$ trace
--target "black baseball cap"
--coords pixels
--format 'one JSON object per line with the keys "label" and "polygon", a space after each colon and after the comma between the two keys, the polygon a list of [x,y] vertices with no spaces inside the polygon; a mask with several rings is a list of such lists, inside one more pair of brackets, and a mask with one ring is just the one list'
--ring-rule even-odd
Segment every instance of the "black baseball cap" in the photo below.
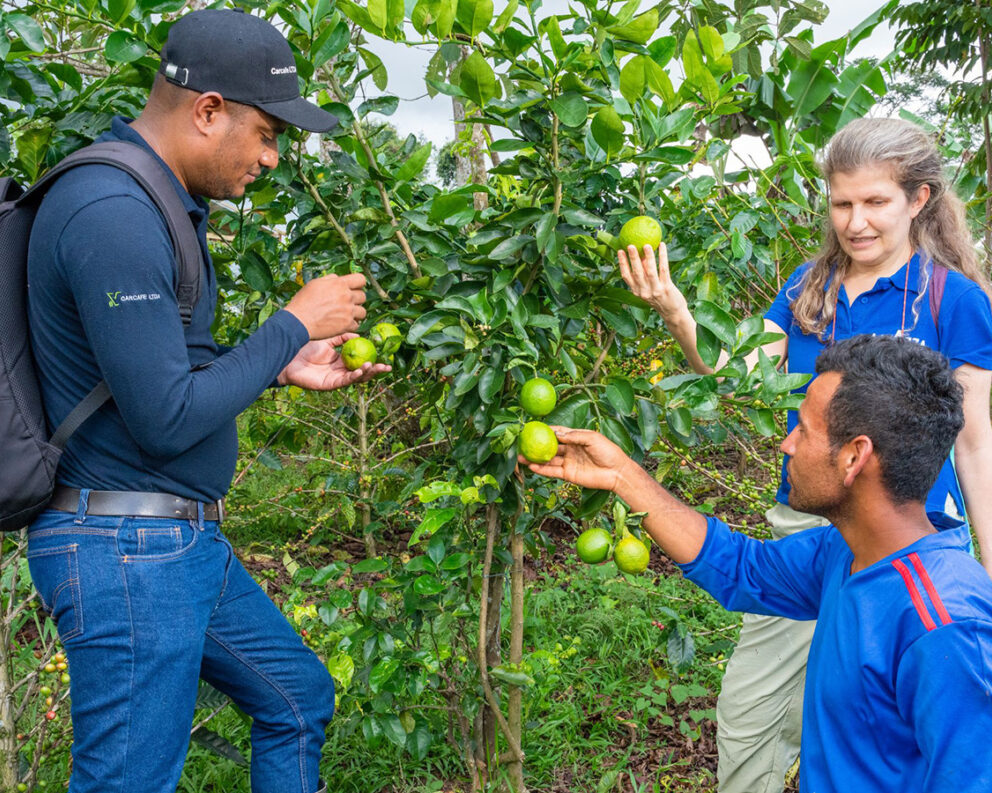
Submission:
{"label": "black baseball cap", "polygon": [[338,118],[301,97],[293,53],[283,34],[268,21],[239,10],[205,9],[186,14],[173,24],[162,52],[162,62],[159,70],[169,82],[201,93],[216,91],[226,99],[256,107],[292,126],[315,132],[326,132],[338,125]]}

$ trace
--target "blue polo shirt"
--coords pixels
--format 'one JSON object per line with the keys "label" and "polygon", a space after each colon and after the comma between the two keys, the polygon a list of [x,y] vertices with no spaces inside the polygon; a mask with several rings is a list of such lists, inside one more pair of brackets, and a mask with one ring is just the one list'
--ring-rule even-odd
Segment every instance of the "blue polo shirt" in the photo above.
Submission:
{"label": "blue polo shirt", "polygon": [[[101,379],[107,381],[113,397],[70,438],[57,472],[58,482],[72,487],[111,490],[166,492],[201,500],[217,500],[228,491],[237,456],[236,417],[269,386],[309,338],[303,323],[284,310],[277,312],[243,343],[231,349],[218,347],[210,332],[217,305],[217,285],[206,242],[208,203],[190,195],[170,171],[173,184],[195,226],[204,255],[200,297],[188,328],[181,325],[176,296],[178,273],[166,221],[140,186],[126,173],[112,166],[90,165],[75,168],[59,179],[44,198],[32,229],[28,254],[29,324],[49,428],[56,426]],[[114,118],[111,130],[99,140],[122,140],[151,149],[123,118]]]}
{"label": "blue polo shirt", "polygon": [[[929,264],[924,272],[917,253],[910,261],[891,276],[879,278],[871,289],[857,297],[852,305],[842,285],[838,296],[834,337],[837,341],[861,334],[894,335],[900,331],[905,306],[905,336],[925,346],[943,353],[954,369],[967,363],[983,369],[992,369],[992,308],[988,297],[976,283],[954,271],[948,273],[939,311],[939,329],[935,324],[930,308],[929,294],[922,287],[928,283],[932,268]],[[788,333],[787,367],[790,373],[814,373],[816,358],[830,340],[831,328],[827,328],[825,341],[803,332],[794,320],[790,304],[801,292],[803,278],[812,263],[806,263],[797,269],[785,284],[764,316]],[[949,459],[944,465],[927,499],[927,511],[945,511],[948,494],[952,498],[960,514],[964,515],[963,497]],[[776,499],[787,505],[790,487],[785,475],[786,458],[783,462],[781,482]],[[788,430],[792,431],[798,420],[796,411],[789,411]],[[808,384],[796,392],[805,393]]]}
{"label": "blue polo shirt", "polygon": [[726,609],[805,620],[817,619],[806,672],[802,724],[800,790],[815,793],[982,793],[992,790],[992,745],[988,738],[992,725],[992,580],[967,550],[970,538],[967,526],[944,515],[929,515],[937,531],[853,574],[853,552],[834,526],[812,528],[776,541],[762,542],[730,530],[724,523],[709,517],[706,540],[696,560],[680,566],[688,579],[709,591]]}

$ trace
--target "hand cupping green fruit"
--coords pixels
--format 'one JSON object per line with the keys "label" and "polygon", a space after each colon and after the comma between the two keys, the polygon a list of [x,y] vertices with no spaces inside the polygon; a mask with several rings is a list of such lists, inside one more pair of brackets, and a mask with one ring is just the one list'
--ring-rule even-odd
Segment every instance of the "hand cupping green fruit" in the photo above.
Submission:
{"label": "hand cupping green fruit", "polygon": [[355,370],[360,368],[366,363],[375,363],[377,359],[377,353],[375,345],[370,341],[362,337],[356,337],[345,342],[341,349],[341,357],[344,364],[349,370]]}
{"label": "hand cupping green fruit", "polygon": [[530,421],[525,424],[519,435],[519,452],[530,462],[541,464],[549,462],[558,452],[558,442],[554,432],[547,424],[539,421]]}

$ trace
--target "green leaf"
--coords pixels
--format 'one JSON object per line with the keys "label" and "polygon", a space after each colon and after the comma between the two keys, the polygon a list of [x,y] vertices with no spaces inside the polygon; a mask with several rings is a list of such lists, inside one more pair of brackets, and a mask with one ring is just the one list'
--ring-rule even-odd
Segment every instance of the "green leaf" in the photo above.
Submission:
{"label": "green leaf", "polygon": [[470,37],[474,38],[484,31],[492,20],[494,11],[493,0],[457,0],[456,18],[461,26]]}
{"label": "green leaf", "polygon": [[249,763],[240,752],[231,742],[217,733],[202,727],[192,732],[190,737],[193,742],[207,749],[217,755],[228,760],[241,767],[248,767]]}
{"label": "green leaf", "polygon": [[404,182],[420,175],[428,160],[432,150],[432,144],[428,142],[417,149],[411,154],[395,173],[396,182]]}
{"label": "green leaf", "polygon": [[458,6],[458,0],[440,0],[438,8],[438,14],[436,26],[436,33],[439,39],[447,38],[450,34],[453,27],[457,12]]}
{"label": "green leaf", "polygon": [[388,13],[387,0],[367,0],[367,7],[370,19],[375,27],[380,31],[384,30],[387,24],[387,17]]}
{"label": "green leaf", "polygon": [[633,412],[634,404],[634,392],[633,388],[628,380],[620,378],[616,378],[608,384],[605,393],[607,399],[617,412],[623,415],[629,415]]}
{"label": "green leaf", "polygon": [[729,348],[734,345],[736,338],[736,324],[732,317],[719,306],[711,302],[700,300],[696,306],[695,317],[696,321],[713,332],[720,341]]}
{"label": "green leaf", "polygon": [[38,177],[41,164],[44,160],[52,133],[51,126],[31,128],[22,133],[17,140],[17,160],[24,172],[28,175],[29,179],[33,181]]}
{"label": "green leaf", "polygon": [[621,151],[624,141],[624,125],[620,116],[612,106],[603,106],[594,116],[591,125],[591,132],[596,143],[605,150],[609,157]]}
{"label": "green leaf", "polygon": [[[369,687],[372,693],[378,693],[389,680],[400,666],[400,660],[393,658],[385,658],[378,662],[372,669],[369,674]],[[399,729],[403,732],[404,742],[406,733],[402,729],[402,725]]]}
{"label": "green leaf", "polygon": [[430,575],[421,575],[415,581],[413,587],[414,591],[421,596],[430,597],[444,592],[449,587],[446,583]]}
{"label": "green leaf", "polygon": [[426,756],[434,739],[428,726],[423,723],[418,723],[409,735],[407,740],[406,747],[413,759],[418,762],[423,760]]}
{"label": "green leaf", "polygon": [[357,116],[362,117],[370,113],[376,113],[387,116],[392,115],[397,109],[399,102],[399,98],[395,96],[380,96],[365,101],[360,104],[357,111]]}
{"label": "green leaf", "polygon": [[401,748],[406,748],[407,734],[398,716],[390,714],[377,716],[384,734],[390,742]]}
{"label": "green leaf", "polygon": [[427,511],[426,515],[412,535],[408,543],[408,547],[412,547],[425,535],[431,535],[455,517],[459,513],[457,508],[452,507],[450,508],[432,509]]}
{"label": "green leaf", "polygon": [[565,126],[576,127],[583,125],[587,119],[588,111],[588,106],[583,96],[576,92],[569,92],[557,97],[549,103],[553,111]]}
{"label": "green leaf", "polygon": [[273,282],[273,277],[268,263],[254,250],[248,250],[240,262],[240,269],[245,282],[253,289],[264,294],[272,288]]}
{"label": "green leaf", "polygon": [[459,78],[459,85],[469,98],[481,107],[498,95],[498,89],[494,72],[489,64],[479,51],[475,51],[462,63]]}
{"label": "green leaf", "polygon": [[748,407],[747,413],[753,424],[760,434],[766,437],[772,437],[776,435],[777,431],[774,418],[774,412],[766,408],[757,409]]}
{"label": "green leaf", "polygon": [[646,448],[650,448],[657,438],[660,431],[659,420],[659,407],[649,399],[637,398],[637,415],[638,425],[641,432],[641,440]]}
{"label": "green leaf", "polygon": [[359,574],[376,572],[380,572],[388,568],[388,562],[380,558],[371,558],[362,561],[352,566],[351,571],[354,574]]}
{"label": "green leaf", "polygon": [[410,344],[415,344],[435,326],[439,322],[445,319],[452,318],[448,311],[439,310],[434,310],[421,315],[411,326],[407,334],[407,342]]}
{"label": "green leaf", "polygon": [[33,52],[43,52],[46,48],[43,30],[33,18],[24,14],[14,13],[6,15],[3,19],[7,25],[21,40],[28,49]]}
{"label": "green leaf", "polygon": [[830,96],[839,80],[832,65],[826,60],[805,60],[800,62],[792,74],[786,90],[794,102],[792,110],[795,117],[802,117],[810,114],[821,106]]}
{"label": "green leaf", "polygon": [[428,503],[442,497],[459,495],[461,491],[460,487],[452,482],[442,481],[435,481],[416,490],[414,494],[421,503]]}
{"label": "green leaf", "polygon": [[335,166],[341,173],[352,178],[362,180],[367,180],[369,176],[368,172],[358,164],[356,160],[350,155],[342,151],[329,151],[328,155]]}
{"label": "green leaf", "polygon": [[627,24],[607,28],[616,38],[631,41],[641,45],[646,44],[653,34],[657,31],[659,23],[659,14],[657,8],[653,8],[648,11],[636,17]]}
{"label": "green leaf", "polygon": [[643,96],[647,85],[645,73],[644,61],[649,59],[644,56],[637,55],[629,59],[621,71],[620,76],[620,91],[624,98],[632,105]]}
{"label": "green leaf", "polygon": [[519,6],[519,0],[510,0],[510,1],[497,19],[493,27],[494,32],[498,34],[503,32],[514,18]]}
{"label": "green leaf", "polygon": [[704,64],[699,44],[694,36],[688,36],[683,47],[683,64],[686,74],[686,79],[688,83],[702,94],[705,100],[711,104],[715,103],[719,97],[719,88],[710,72]]}
{"label": "green leaf", "polygon": [[[692,663],[695,657],[695,646],[691,634],[687,632],[683,633],[677,630],[673,630],[667,641],[667,652],[669,663],[676,669],[680,671],[688,668]],[[674,685],[671,690],[677,699]]]}
{"label": "green leaf", "polygon": [[439,0],[418,0],[411,12],[410,19],[411,23],[417,32],[421,35],[426,35],[428,28],[436,22],[440,5]]}
{"label": "green leaf", "polygon": [[388,75],[387,71],[378,55],[367,49],[359,47],[358,51],[371,74],[374,83],[379,90],[386,90],[388,79]]}
{"label": "green leaf", "polygon": [[109,15],[115,24],[118,25],[122,22],[124,18],[128,16],[135,7],[136,0],[108,0],[106,5]]}
{"label": "green leaf", "polygon": [[129,63],[137,60],[144,56],[148,49],[145,42],[124,31],[116,31],[108,37],[105,47],[105,54],[108,61],[113,62]]}
{"label": "green leaf", "polygon": [[635,449],[635,445],[624,425],[612,418],[607,416],[601,416],[599,424],[600,431],[607,437],[619,446],[628,455],[634,454]]}
{"label": "green leaf", "polygon": [[612,494],[609,490],[599,490],[583,489],[579,506],[575,510],[576,517],[582,518],[598,513],[610,498]]}
{"label": "green leaf", "polygon": [[691,413],[687,407],[679,407],[666,413],[666,420],[670,428],[677,434],[686,438],[691,437],[692,431],[692,418]]}
{"label": "green leaf", "polygon": [[535,684],[534,679],[525,673],[520,671],[516,671],[500,666],[495,666],[490,669],[490,675],[494,678],[504,683],[518,687],[524,688]]}

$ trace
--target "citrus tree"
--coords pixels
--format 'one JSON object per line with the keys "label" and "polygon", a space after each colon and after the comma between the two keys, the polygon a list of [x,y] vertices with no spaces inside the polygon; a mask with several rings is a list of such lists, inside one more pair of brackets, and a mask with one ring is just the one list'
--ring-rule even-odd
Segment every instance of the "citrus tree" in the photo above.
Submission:
{"label": "citrus tree", "polygon": [[[867,111],[886,88],[881,64],[848,63],[849,49],[877,25],[878,14],[839,40],[816,44],[811,30],[827,13],[819,0],[755,0],[705,4],[576,1],[560,13],[515,0],[496,11],[491,0],[242,2],[280,25],[294,48],[303,88],[343,122],[320,144],[297,132],[284,136],[278,169],[250,187],[243,201],[215,209],[211,237],[222,297],[218,339],[234,344],[280,307],[307,278],[330,272],[363,271],[370,283],[370,324],[388,320],[403,332],[391,379],[350,394],[308,397],[290,389],[265,403],[270,412],[247,431],[263,464],[277,451],[294,453],[314,484],[297,504],[314,532],[336,514],[359,530],[367,558],[293,571],[324,593],[316,602],[294,604],[297,619],[340,683],[339,730],[361,730],[367,741],[421,758],[442,738],[456,746],[474,791],[504,775],[512,790],[524,789],[526,691],[548,664],[525,650],[524,560],[550,542],[542,527],[551,516],[582,529],[608,506],[606,493],[581,492],[533,477],[517,466],[518,436],[526,418],[518,402],[520,387],[537,375],[555,384],[557,405],[545,421],[600,430],[639,461],[689,460],[694,447],[728,438],[775,435],[776,411],[795,406],[800,377],[782,372],[766,356],[749,372],[742,357],[769,340],[755,312],[814,246],[819,221],[813,152],[834,130]],[[147,0],[20,3],[2,15],[0,168],[29,180],[106,128],[112,114],[136,115],[158,65],[155,53],[184,3]],[[434,48],[425,90],[450,96],[464,121],[459,155],[474,158],[474,181],[442,190],[425,176],[433,145],[376,123],[399,106],[374,45],[378,38]],[[678,281],[693,305],[702,359],[715,366],[723,350],[731,356],[716,375],[689,374],[656,315],[619,280],[611,242],[624,222],[639,214],[659,219]],[[376,532],[401,523],[409,534],[401,553],[380,555]],[[764,149],[761,162],[742,161],[734,143],[750,134]],[[681,665],[690,646],[671,636],[670,663]],[[29,748],[6,739],[9,766]],[[397,427],[399,441],[375,432]]]}

